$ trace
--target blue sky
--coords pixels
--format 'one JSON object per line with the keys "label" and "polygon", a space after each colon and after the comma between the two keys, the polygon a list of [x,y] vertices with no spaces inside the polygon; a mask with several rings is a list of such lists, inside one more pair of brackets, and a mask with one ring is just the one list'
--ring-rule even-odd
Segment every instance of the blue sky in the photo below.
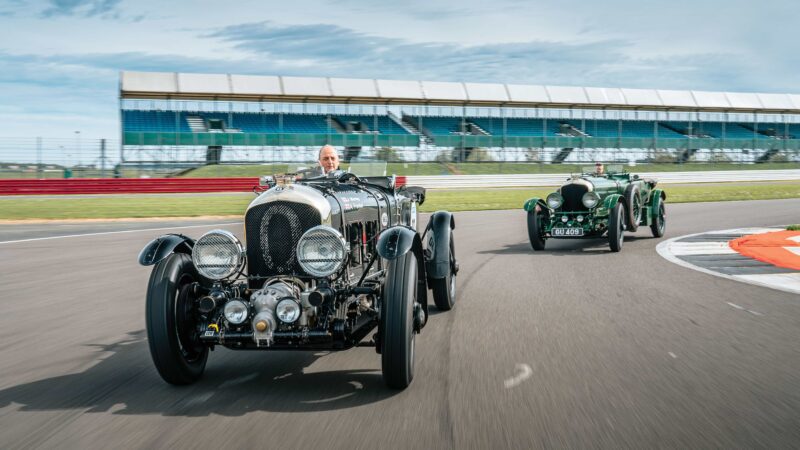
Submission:
{"label": "blue sky", "polygon": [[125,70],[347,77],[644,88],[799,93],[800,54],[793,31],[800,13],[800,4],[794,0],[776,1],[579,1],[463,0],[456,2],[407,0],[403,2],[340,0],[285,1],[241,0],[233,2],[199,1],[52,0],[48,1],[0,0],[0,137],[71,137],[77,130],[86,138],[118,137],[118,71]]}

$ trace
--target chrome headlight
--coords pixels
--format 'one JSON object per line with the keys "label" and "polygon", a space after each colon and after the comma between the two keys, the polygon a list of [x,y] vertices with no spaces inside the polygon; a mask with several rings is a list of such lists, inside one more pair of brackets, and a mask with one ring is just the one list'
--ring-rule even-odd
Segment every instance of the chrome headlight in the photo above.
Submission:
{"label": "chrome headlight", "polygon": [[219,280],[231,276],[240,270],[244,262],[244,248],[238,239],[230,232],[223,230],[212,230],[205,234],[197,240],[192,251],[192,261],[199,273],[204,277],[213,280]]}
{"label": "chrome headlight", "polygon": [[594,192],[586,192],[582,197],[582,203],[586,208],[591,209],[597,206],[600,200],[599,195]]}
{"label": "chrome headlight", "polygon": [[563,203],[563,197],[559,193],[555,192],[550,194],[546,197],[546,202],[548,206],[552,209],[556,209],[560,207]]}
{"label": "chrome headlight", "polygon": [[298,242],[296,253],[298,262],[302,269],[310,275],[317,277],[326,277],[337,272],[342,266],[345,261],[348,251],[345,239],[336,229],[323,225],[314,227],[305,232]]}

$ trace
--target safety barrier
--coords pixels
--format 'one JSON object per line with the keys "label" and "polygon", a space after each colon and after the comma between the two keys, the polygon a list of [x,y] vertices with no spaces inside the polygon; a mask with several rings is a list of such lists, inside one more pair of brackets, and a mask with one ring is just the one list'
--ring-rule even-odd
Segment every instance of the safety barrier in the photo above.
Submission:
{"label": "safety barrier", "polygon": [[[240,178],[163,178],[141,179],[64,179],[42,180],[20,179],[0,179],[0,195],[24,195],[103,194],[168,193],[239,192],[250,192],[258,183],[258,177],[242,177]],[[558,186],[568,178],[570,174],[508,174],[504,175],[456,175],[434,176],[397,176],[397,185],[413,185],[428,188],[481,188]],[[743,170],[737,171],[646,172],[637,174],[642,178],[655,178],[662,184],[726,182],[791,181],[800,180],[800,170]]]}
{"label": "safety barrier", "polygon": [[[507,175],[463,175],[441,176],[408,176],[406,183],[410,185],[416,185],[428,188],[467,188],[528,187],[558,186],[571,176],[567,174],[509,174]],[[636,173],[642,178],[650,178],[657,179],[662,184],[729,182],[776,181],[795,181],[800,180],[800,170],[743,170],[739,171],[701,171],[679,172],[654,172]]]}
{"label": "safety barrier", "polygon": [[103,179],[0,179],[0,195],[54,195],[77,194],[125,194],[154,193],[193,193],[216,192],[244,192],[252,190],[254,186],[258,185],[258,178],[250,177],[238,178],[195,178]]}

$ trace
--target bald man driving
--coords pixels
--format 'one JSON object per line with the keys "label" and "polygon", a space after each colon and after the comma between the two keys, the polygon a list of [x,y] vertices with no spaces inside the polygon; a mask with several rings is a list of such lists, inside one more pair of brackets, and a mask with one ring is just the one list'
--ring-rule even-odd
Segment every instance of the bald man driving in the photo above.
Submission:
{"label": "bald man driving", "polygon": [[332,145],[325,145],[320,149],[318,157],[320,166],[324,175],[330,172],[339,168],[339,157],[337,152]]}

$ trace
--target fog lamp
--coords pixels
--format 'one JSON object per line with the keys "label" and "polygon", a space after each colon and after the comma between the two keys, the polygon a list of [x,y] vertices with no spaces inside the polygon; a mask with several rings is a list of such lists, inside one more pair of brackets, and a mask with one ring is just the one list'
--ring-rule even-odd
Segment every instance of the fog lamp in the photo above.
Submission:
{"label": "fog lamp", "polygon": [[246,303],[240,300],[231,300],[225,304],[223,312],[226,319],[230,324],[238,325],[244,322],[247,318],[249,314],[249,309]]}
{"label": "fog lamp", "polygon": [[277,303],[276,309],[276,316],[281,322],[288,323],[293,323],[299,318],[301,311],[301,306],[294,298],[286,298]]}

